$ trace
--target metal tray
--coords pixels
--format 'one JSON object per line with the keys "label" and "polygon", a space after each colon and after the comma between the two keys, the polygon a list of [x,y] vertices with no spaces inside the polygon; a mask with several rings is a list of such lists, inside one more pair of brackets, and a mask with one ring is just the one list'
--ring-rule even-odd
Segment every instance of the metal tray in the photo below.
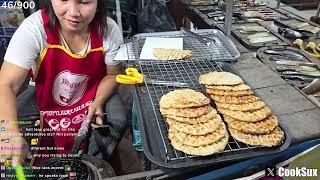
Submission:
{"label": "metal tray", "polygon": [[[183,61],[201,60],[205,60],[232,61],[236,61],[236,59],[240,57],[240,54],[236,47],[230,39],[223,34],[220,30],[212,29],[203,29],[201,30],[197,30],[193,31],[193,32],[202,36],[209,37],[215,40],[215,43],[210,43],[213,45],[208,46],[202,43],[195,38],[187,35],[181,31],[162,32],[156,33],[143,33],[135,35],[132,39],[132,44],[134,56],[136,60],[140,60],[139,57],[146,38],[147,37],[165,37],[170,38],[170,37],[174,38],[181,37],[183,38],[183,48],[187,50],[192,50],[193,53],[191,57]],[[153,61],[158,61],[156,60],[150,60]]]}
{"label": "metal tray", "polygon": [[[313,26],[318,27],[320,28],[320,25],[317,24],[311,21],[299,18],[293,18],[289,20],[277,20],[273,21],[275,22],[275,24],[288,28],[293,29],[297,29],[291,25],[290,24],[290,23],[297,22],[305,22]],[[316,35],[318,35],[320,32],[319,30],[317,33],[313,33]]]}
{"label": "metal tray", "polygon": [[[267,46],[282,45],[290,45],[290,41],[289,41],[278,33],[269,27],[258,21],[256,22],[250,22],[242,23],[238,23],[232,26],[232,34],[248,48],[251,49],[256,49]],[[234,27],[243,25],[245,24],[253,24],[258,25],[263,27],[267,30],[272,34],[278,38],[278,40],[266,42],[258,43],[254,43],[254,44],[249,41],[247,37],[250,34],[244,34],[242,33]]]}
{"label": "metal tray", "polygon": [[272,20],[272,21],[277,19],[286,20],[291,19],[291,16],[289,14],[282,11],[265,6],[260,6],[256,7],[243,7],[242,9],[245,11],[251,11],[258,12],[264,15],[262,18],[258,18],[260,19],[268,21]]}
{"label": "metal tray", "polygon": [[[147,85],[145,86],[135,86],[133,90],[134,97],[137,108],[138,121],[145,155],[152,162],[162,167],[169,168],[179,168],[199,166],[221,163],[231,161],[239,160],[252,157],[280,152],[286,149],[290,145],[291,137],[286,129],[282,125],[281,127],[285,133],[285,138],[282,143],[278,146],[270,148],[254,147],[238,142],[230,136],[228,144],[223,152],[214,155],[202,157],[191,156],[176,150],[172,147],[167,136],[168,128],[159,110],[159,101],[162,95],[177,88],[157,85]],[[214,61],[189,61],[170,63],[156,63],[149,61],[139,62],[140,71],[149,78],[159,80],[176,81],[188,83],[191,88],[201,92],[205,92],[203,88],[198,82],[198,78],[201,74],[213,71],[227,71],[236,72],[226,63],[218,63]]]}
{"label": "metal tray", "polygon": [[[270,59],[270,55],[269,55],[263,52],[268,49],[273,50],[283,50],[292,51],[296,53],[300,54],[305,57],[305,60],[301,62],[309,62],[316,63],[317,60],[313,58],[308,54],[304,52],[299,49],[293,47],[283,46],[273,46],[271,47],[265,47],[258,49],[257,54],[257,58],[258,58],[267,66],[272,70],[278,74],[281,75],[281,73],[276,70],[276,67],[279,66],[286,66],[284,65],[278,65],[273,61]],[[291,80],[285,80],[290,84],[298,87],[302,87],[308,85],[304,83],[300,84],[299,81]]]}

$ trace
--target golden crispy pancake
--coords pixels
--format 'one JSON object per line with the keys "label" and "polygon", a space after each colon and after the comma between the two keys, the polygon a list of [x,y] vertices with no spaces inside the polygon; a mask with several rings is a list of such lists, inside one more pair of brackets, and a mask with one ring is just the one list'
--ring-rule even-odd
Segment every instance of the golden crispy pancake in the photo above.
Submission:
{"label": "golden crispy pancake", "polygon": [[190,124],[195,124],[208,122],[210,120],[215,118],[215,119],[219,118],[216,110],[214,109],[213,108],[210,112],[201,116],[193,118],[183,117],[176,116],[172,115],[167,115],[164,117],[180,122]]}
{"label": "golden crispy pancake", "polygon": [[169,125],[172,130],[178,131],[182,132],[186,134],[197,135],[203,135],[211,133],[215,131],[219,126],[222,122],[221,118],[218,114],[217,118],[210,119],[210,120],[204,123],[194,124],[189,124],[183,123],[170,119],[166,119],[166,121]]}
{"label": "golden crispy pancake", "polygon": [[179,140],[174,133],[170,134],[169,135],[169,139],[171,140],[171,144],[174,148],[178,150],[187,153],[185,154],[200,156],[205,156],[220,152],[224,150],[228,142],[229,136],[226,132],[226,134],[224,137],[214,143],[207,145],[195,147],[185,145],[180,141]]}
{"label": "golden crispy pancake", "polygon": [[[169,131],[169,135],[171,133],[174,133],[176,138],[181,142],[186,145],[195,147],[200,146],[211,144],[218,141],[219,140],[225,136],[227,132],[225,124],[222,122],[221,122],[218,129],[215,129],[217,130],[213,132],[208,134],[199,136],[187,134],[184,133],[179,131],[173,130],[170,127]],[[168,136],[172,136],[174,135],[170,135]]]}
{"label": "golden crispy pancake", "polygon": [[276,129],[269,134],[261,135],[255,135],[244,133],[240,131],[229,128],[229,131],[232,136],[237,140],[246,144],[248,144],[254,146],[264,146],[269,147],[279,145],[284,138],[284,133],[278,126]]}
{"label": "golden crispy pancake", "polygon": [[206,89],[207,94],[213,95],[224,96],[233,96],[237,97],[249,95],[251,95],[254,93],[250,90],[234,91],[217,90],[214,89]]}
{"label": "golden crispy pancake", "polygon": [[241,131],[245,133],[254,134],[267,134],[271,132],[278,126],[278,122],[277,118],[273,115],[271,115],[266,118],[266,119],[256,122],[248,122],[240,121],[230,117],[231,116],[224,116],[225,123],[226,121],[228,125],[228,127],[229,127],[233,129]]}
{"label": "golden crispy pancake", "polygon": [[171,91],[168,93],[162,96],[160,100],[160,107],[165,108],[182,108],[195,107],[207,105],[210,103],[210,99],[206,97],[203,93],[190,89],[179,89],[177,90]]}
{"label": "golden crispy pancake", "polygon": [[251,90],[251,89],[248,85],[244,84],[238,84],[240,85],[231,86],[233,85],[229,86],[220,85],[222,86],[214,85],[206,85],[204,86],[208,89],[220,90],[229,91],[238,91]]}
{"label": "golden crispy pancake", "polygon": [[188,58],[192,56],[192,51],[190,50],[172,49],[159,48],[155,48],[153,51],[155,57],[160,60],[178,60]]}
{"label": "golden crispy pancake", "polygon": [[266,106],[261,109],[252,111],[233,111],[221,108],[218,108],[218,112],[219,112],[224,115],[227,115],[237,120],[242,121],[251,122],[255,122],[260,121],[264,119],[270,115],[271,115],[271,110],[267,107]]}
{"label": "golden crispy pancake", "polygon": [[211,85],[234,85],[243,84],[243,80],[238,76],[234,74],[227,72],[209,72],[211,73],[203,74],[199,77],[199,82],[200,84]]}
{"label": "golden crispy pancake", "polygon": [[215,103],[218,108],[220,108],[236,111],[249,111],[261,109],[265,106],[265,103],[262,101],[257,101],[255,102],[243,104],[232,104],[216,102]]}
{"label": "golden crispy pancake", "polygon": [[242,96],[238,97],[230,96],[222,96],[214,95],[210,95],[210,99],[211,97],[214,101],[222,103],[235,104],[245,104],[253,102],[258,101],[261,99],[253,95]]}
{"label": "golden crispy pancake", "polygon": [[207,106],[194,107],[190,108],[160,108],[160,111],[163,116],[171,115],[175,116],[186,117],[199,117],[210,112],[210,111],[214,108],[209,105],[205,105]]}

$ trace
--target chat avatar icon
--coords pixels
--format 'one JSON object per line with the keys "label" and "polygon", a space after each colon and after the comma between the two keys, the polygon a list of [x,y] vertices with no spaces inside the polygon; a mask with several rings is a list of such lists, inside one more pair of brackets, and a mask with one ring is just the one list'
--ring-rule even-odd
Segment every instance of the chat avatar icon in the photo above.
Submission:
{"label": "chat avatar icon", "polygon": [[40,120],[36,120],[34,124],[34,126],[39,126],[40,124]]}
{"label": "chat avatar icon", "polygon": [[6,124],[7,122],[7,121],[3,119],[1,120],[0,121],[1,124]]}
{"label": "chat avatar icon", "polygon": [[38,138],[33,138],[35,139],[31,139],[31,145],[37,145],[38,143]]}
{"label": "chat avatar icon", "polygon": [[69,171],[67,172],[71,171],[71,166],[69,165],[65,165],[64,167],[65,171]]}

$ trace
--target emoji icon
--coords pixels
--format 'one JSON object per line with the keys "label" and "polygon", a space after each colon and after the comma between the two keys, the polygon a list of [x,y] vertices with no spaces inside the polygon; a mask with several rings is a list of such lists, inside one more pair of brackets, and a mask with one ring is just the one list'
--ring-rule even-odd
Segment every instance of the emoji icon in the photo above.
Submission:
{"label": "emoji icon", "polygon": [[11,165],[11,160],[6,160],[4,163],[4,164],[6,167],[10,167]]}
{"label": "emoji icon", "polygon": [[40,120],[36,120],[34,124],[34,126],[39,126],[40,124]]}
{"label": "emoji icon", "polygon": [[33,138],[35,139],[31,139],[31,145],[37,145],[38,143],[38,138]]}
{"label": "emoji icon", "polygon": [[71,171],[71,166],[69,165],[65,165],[64,169],[66,170],[64,171]]}
{"label": "emoji icon", "polygon": [[76,177],[76,172],[69,172],[69,177]]}

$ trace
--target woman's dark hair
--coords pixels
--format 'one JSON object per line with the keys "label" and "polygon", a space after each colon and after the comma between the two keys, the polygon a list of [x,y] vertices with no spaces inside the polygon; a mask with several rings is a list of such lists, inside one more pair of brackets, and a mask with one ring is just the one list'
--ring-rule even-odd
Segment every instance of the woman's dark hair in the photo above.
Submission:
{"label": "woman's dark hair", "polygon": [[[97,10],[94,18],[98,21],[100,29],[100,33],[103,35],[106,35],[107,29],[107,12],[104,0],[97,0]],[[54,28],[58,19],[57,18],[53,10],[52,3],[51,5],[51,0],[44,0],[44,1],[41,7],[45,9],[46,13],[50,20],[50,25],[51,29],[55,29]]]}

